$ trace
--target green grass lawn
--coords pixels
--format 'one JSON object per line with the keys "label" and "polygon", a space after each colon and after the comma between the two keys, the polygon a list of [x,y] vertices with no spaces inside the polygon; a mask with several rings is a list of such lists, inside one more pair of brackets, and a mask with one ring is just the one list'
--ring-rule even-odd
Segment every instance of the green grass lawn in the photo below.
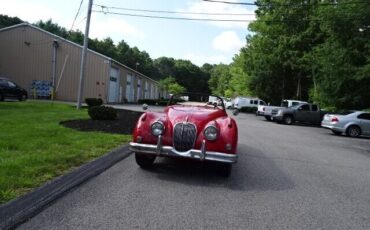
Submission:
{"label": "green grass lawn", "polygon": [[126,135],[121,135],[96,132],[83,132],[63,127],[59,123],[60,121],[74,119],[88,118],[87,109],[77,110],[70,105],[45,102],[35,102],[0,102],[0,204],[8,201],[33,189],[34,188],[55,177],[65,173],[73,168],[100,156],[117,147],[129,141],[132,136]]}

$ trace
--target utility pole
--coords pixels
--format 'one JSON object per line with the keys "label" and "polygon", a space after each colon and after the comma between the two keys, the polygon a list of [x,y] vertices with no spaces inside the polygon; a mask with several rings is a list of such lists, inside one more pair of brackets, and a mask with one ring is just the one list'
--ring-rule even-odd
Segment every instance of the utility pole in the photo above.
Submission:
{"label": "utility pole", "polygon": [[91,14],[92,10],[93,0],[89,0],[87,15],[86,28],[85,26],[84,42],[82,52],[81,60],[80,75],[78,92],[77,105],[77,109],[80,109],[81,107],[81,102],[83,94],[84,83],[84,79],[86,63],[86,54],[87,50],[89,33],[90,23]]}

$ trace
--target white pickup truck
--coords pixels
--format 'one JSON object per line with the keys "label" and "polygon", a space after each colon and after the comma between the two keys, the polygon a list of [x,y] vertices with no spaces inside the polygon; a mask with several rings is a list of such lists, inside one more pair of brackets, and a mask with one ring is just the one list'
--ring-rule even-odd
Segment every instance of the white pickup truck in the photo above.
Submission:
{"label": "white pickup truck", "polygon": [[270,121],[273,120],[272,115],[273,115],[272,112],[273,110],[276,111],[281,108],[284,107],[290,107],[299,104],[306,103],[308,103],[304,101],[292,100],[282,100],[281,105],[282,106],[260,106],[258,107],[258,111],[255,113],[258,115],[264,116],[266,120]]}

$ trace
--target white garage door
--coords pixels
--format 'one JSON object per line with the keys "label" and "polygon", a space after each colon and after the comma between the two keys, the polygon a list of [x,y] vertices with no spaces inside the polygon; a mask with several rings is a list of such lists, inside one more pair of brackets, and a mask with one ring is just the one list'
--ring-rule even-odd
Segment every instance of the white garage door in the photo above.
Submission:
{"label": "white garage door", "polygon": [[109,86],[108,99],[108,103],[118,103],[119,101],[119,71],[117,68],[111,67],[110,76]]}
{"label": "white garage door", "polygon": [[131,75],[127,75],[126,92],[126,98],[128,101],[129,102],[134,102],[134,93],[133,76]]}

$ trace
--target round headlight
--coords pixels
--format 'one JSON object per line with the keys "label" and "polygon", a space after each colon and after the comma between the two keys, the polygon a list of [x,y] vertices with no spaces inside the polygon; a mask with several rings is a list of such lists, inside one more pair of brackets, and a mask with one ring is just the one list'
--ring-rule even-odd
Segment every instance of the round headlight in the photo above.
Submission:
{"label": "round headlight", "polygon": [[215,126],[211,125],[207,127],[204,131],[204,135],[207,140],[212,141],[217,139],[218,135],[218,130]]}
{"label": "round headlight", "polygon": [[163,134],[165,129],[164,126],[164,125],[161,121],[157,121],[155,122],[151,125],[151,129],[152,133],[154,136],[158,136]]}

